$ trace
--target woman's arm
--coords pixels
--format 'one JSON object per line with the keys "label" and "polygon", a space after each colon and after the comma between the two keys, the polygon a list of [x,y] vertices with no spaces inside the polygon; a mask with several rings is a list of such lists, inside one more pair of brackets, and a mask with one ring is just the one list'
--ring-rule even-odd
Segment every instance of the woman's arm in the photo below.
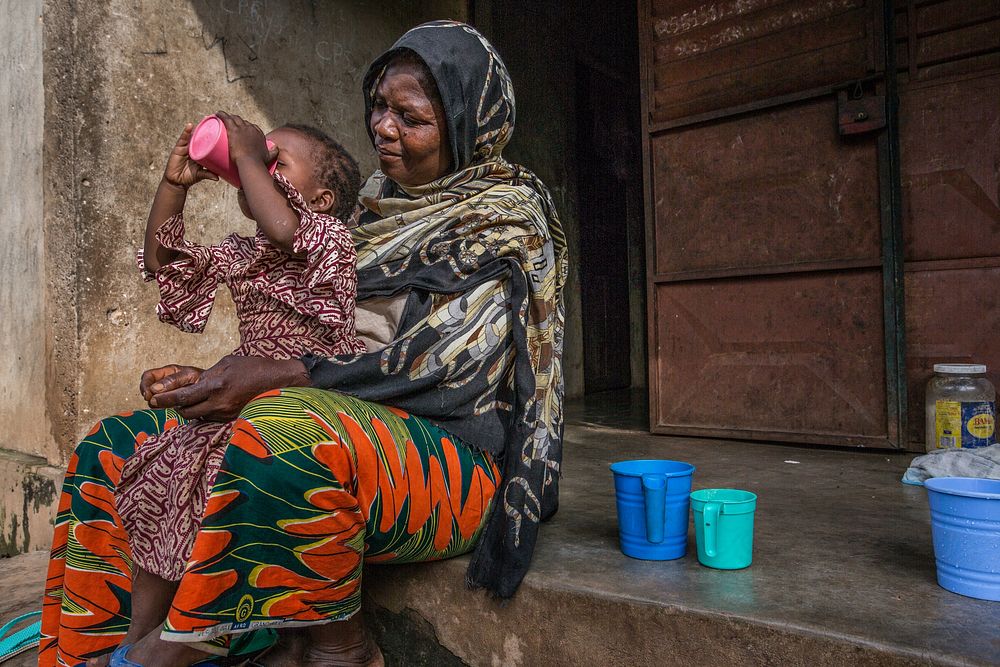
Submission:
{"label": "woman's arm", "polygon": [[248,206],[258,227],[274,246],[289,255],[302,257],[305,253],[296,253],[293,248],[294,238],[301,220],[285,194],[274,181],[267,166],[273,152],[269,150],[264,135],[259,127],[237,116],[218,112],[226,127],[229,143],[230,156],[237,167],[244,195]]}
{"label": "woman's arm", "polygon": [[193,127],[193,123],[187,123],[170,154],[160,183],[155,194],[146,226],[143,259],[145,267],[149,272],[156,272],[160,267],[177,259],[180,254],[177,250],[163,247],[156,238],[157,231],[170,218],[183,212],[188,188],[201,180],[218,180],[218,177],[191,160],[188,153],[188,146]]}
{"label": "woman's arm", "polygon": [[195,382],[153,394],[149,400],[150,406],[156,408],[175,408],[184,418],[195,418],[213,421],[228,421],[236,418],[245,405],[258,395],[270,390],[291,387],[311,386],[309,375],[302,361],[296,359],[281,360],[259,357],[247,357],[230,355],[225,357],[215,365],[197,374]]}

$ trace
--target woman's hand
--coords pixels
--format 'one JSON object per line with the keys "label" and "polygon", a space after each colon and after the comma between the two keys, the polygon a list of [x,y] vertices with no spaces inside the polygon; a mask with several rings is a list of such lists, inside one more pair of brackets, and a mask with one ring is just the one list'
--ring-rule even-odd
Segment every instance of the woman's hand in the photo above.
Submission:
{"label": "woman's hand", "polygon": [[256,396],[269,390],[290,387],[312,385],[309,376],[303,363],[297,359],[286,360],[228,355],[208,370],[200,371],[194,383],[185,383],[177,388],[156,393],[151,397],[150,406],[158,408],[174,407],[184,418],[196,418],[211,421],[229,421],[236,418],[245,405]]}
{"label": "woman's hand", "polygon": [[174,365],[170,365],[144,371],[141,377],[139,389],[143,399],[153,407],[158,407],[151,402],[154,395],[173,390],[195,383],[204,371],[197,367]]}
{"label": "woman's hand", "polygon": [[277,153],[277,149],[269,149],[263,132],[258,126],[245,120],[238,116],[219,111],[215,113],[224,123],[228,138],[230,159],[235,163],[247,159],[253,160],[265,165],[270,162]]}
{"label": "woman's hand", "polygon": [[194,125],[189,122],[185,126],[169,156],[162,180],[174,186],[185,190],[201,180],[218,180],[218,176],[206,169],[190,158],[189,153],[189,144]]}

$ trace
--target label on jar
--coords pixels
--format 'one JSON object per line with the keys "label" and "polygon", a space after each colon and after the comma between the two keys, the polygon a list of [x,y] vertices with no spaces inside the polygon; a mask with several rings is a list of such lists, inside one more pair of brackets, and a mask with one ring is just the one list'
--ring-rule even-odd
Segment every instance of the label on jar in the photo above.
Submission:
{"label": "label on jar", "polygon": [[995,403],[990,401],[977,401],[963,402],[938,400],[936,404],[936,437],[935,441],[937,448],[976,448],[989,446],[996,443],[995,435],[996,413]]}

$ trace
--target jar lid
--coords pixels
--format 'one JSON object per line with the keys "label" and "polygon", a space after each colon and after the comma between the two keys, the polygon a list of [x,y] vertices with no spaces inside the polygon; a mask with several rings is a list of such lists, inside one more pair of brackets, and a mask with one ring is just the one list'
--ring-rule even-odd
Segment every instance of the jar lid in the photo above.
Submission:
{"label": "jar lid", "polygon": [[986,373],[987,369],[986,365],[978,364],[934,364],[933,369],[935,373],[954,374],[962,375],[969,374],[977,374]]}

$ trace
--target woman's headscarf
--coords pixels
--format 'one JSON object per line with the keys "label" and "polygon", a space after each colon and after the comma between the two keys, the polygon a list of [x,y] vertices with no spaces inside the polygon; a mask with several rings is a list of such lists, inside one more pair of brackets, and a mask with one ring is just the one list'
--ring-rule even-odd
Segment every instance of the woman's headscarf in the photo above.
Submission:
{"label": "woman's headscarf", "polygon": [[549,192],[532,173],[499,157],[514,126],[514,97],[507,69],[488,41],[470,26],[452,21],[436,21],[413,28],[371,66],[363,81],[367,114],[371,113],[373,95],[389,62],[404,48],[423,59],[438,85],[447,118],[455,171],[429,184],[404,189],[377,171],[362,188],[360,225],[353,231],[358,254],[359,302],[371,297],[410,294],[395,339],[382,351],[330,360],[307,358],[314,384],[400,408],[437,423],[469,444],[494,454],[505,477],[469,566],[468,583],[510,598],[528,569],[540,521],[556,512],[563,432],[563,393],[562,360],[564,310],[562,292],[567,272],[565,238]]}

